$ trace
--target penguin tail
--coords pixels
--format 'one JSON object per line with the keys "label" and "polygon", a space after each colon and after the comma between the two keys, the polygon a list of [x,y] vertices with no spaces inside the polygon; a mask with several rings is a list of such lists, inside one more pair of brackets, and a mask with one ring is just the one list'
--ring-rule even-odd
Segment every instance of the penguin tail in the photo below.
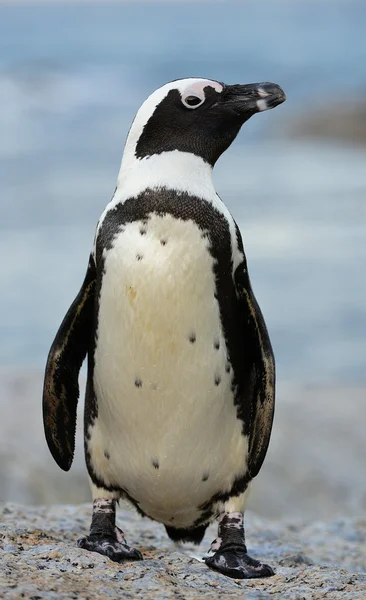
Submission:
{"label": "penguin tail", "polygon": [[172,541],[176,542],[192,542],[197,545],[200,544],[205,534],[206,529],[208,525],[204,524],[197,527],[184,529],[180,529],[168,526],[165,526],[167,534]]}

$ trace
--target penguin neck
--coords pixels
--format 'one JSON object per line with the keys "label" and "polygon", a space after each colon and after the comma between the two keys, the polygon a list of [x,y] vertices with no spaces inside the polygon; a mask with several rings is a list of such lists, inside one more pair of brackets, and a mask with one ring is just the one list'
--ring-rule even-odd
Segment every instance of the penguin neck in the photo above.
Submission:
{"label": "penguin neck", "polygon": [[212,177],[212,166],[196,154],[175,150],[160,153],[139,159],[125,151],[118,178],[115,196],[120,202],[137,196],[147,189],[170,189],[212,201],[217,198]]}

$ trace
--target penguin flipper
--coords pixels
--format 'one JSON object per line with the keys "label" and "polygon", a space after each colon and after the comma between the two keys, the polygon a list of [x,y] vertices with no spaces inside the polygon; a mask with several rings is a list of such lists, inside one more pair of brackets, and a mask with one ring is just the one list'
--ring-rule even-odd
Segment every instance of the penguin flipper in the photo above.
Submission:
{"label": "penguin flipper", "polygon": [[46,440],[51,453],[57,464],[65,471],[69,470],[72,464],[75,446],[76,414],[79,392],[78,377],[81,366],[90,346],[92,328],[96,273],[94,258],[90,256],[87,272],[80,290],[64,318],[52,344],[48,357],[45,372],[43,395],[43,417]]}
{"label": "penguin flipper", "polygon": [[[249,374],[248,395],[243,398],[244,403],[250,402],[248,465],[249,473],[252,479],[258,474],[267,452],[273,423],[275,399],[275,364],[273,352],[265,322],[258,304],[252,291],[245,263],[244,261],[235,271],[235,282],[239,306],[239,314],[244,343],[247,347],[242,351],[246,358],[246,367]],[[250,339],[250,350],[248,350],[248,339]]]}

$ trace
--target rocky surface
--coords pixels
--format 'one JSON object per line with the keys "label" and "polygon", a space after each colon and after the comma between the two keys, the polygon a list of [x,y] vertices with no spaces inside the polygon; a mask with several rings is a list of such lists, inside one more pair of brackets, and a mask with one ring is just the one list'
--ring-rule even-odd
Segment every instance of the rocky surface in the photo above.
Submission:
{"label": "rocky surface", "polygon": [[143,552],[145,560],[140,563],[114,564],[104,557],[76,548],[77,537],[89,529],[91,504],[60,506],[60,502],[76,503],[90,499],[82,451],[82,401],[80,405],[75,463],[69,473],[62,472],[53,461],[45,444],[41,416],[42,374],[1,370],[0,378],[0,501],[16,500],[25,504],[58,504],[34,508],[5,503],[0,511],[0,598],[7,600],[96,599],[144,597],[157,599],[229,598],[256,600],[321,600],[366,600],[365,566],[366,520],[357,517],[365,513],[366,497],[364,470],[365,389],[361,388],[307,388],[279,385],[275,423],[269,452],[263,468],[253,487],[250,506],[255,508],[256,516],[249,511],[247,521],[247,542],[251,555],[272,565],[276,571],[275,577],[258,581],[233,580],[211,571],[200,561],[215,536],[215,526],[210,528],[201,547],[187,546],[176,547],[168,539],[162,526],[121,510],[117,522],[125,530],[128,540]]}
{"label": "rocky surface", "polygon": [[60,506],[31,508],[7,503],[0,508],[0,538],[1,586],[0,597],[6,600],[49,600],[53,599],[102,600],[112,598],[150,598],[156,600],[209,598],[261,600],[362,600],[366,599],[365,556],[366,519],[340,519],[325,523],[310,523],[295,521],[286,524],[268,521],[249,515],[247,519],[247,542],[253,556],[265,560],[276,569],[275,577],[260,580],[234,580],[209,570],[201,559],[215,534],[215,527],[211,526],[201,547],[173,545],[166,536],[163,526],[122,510],[118,513],[118,521],[127,534],[129,542],[137,546],[144,554],[144,562],[117,564],[102,556],[76,548],[77,536],[88,531],[90,515],[90,506]]}

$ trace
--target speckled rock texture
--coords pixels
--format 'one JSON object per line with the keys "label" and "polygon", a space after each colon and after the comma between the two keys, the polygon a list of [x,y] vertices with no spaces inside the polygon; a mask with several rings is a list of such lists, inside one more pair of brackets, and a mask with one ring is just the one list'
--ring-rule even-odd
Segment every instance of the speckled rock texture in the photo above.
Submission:
{"label": "speckled rock texture", "polygon": [[155,600],[176,600],[206,598],[247,600],[321,600],[366,600],[365,553],[366,519],[339,519],[328,522],[309,523],[295,520],[286,524],[264,520],[249,514],[247,518],[247,542],[253,557],[262,559],[275,567],[276,573],[272,578],[260,580],[234,580],[209,570],[201,560],[215,534],[215,526],[211,526],[201,546],[176,546],[167,538],[163,526],[124,510],[118,511],[118,524],[125,530],[128,541],[141,550],[145,560],[140,562],[117,564],[104,557],[75,547],[77,536],[88,531],[91,509],[90,505],[41,507],[28,507],[5,503],[0,508],[0,597],[6,600],[49,600],[53,599],[92,600],[139,598]]}

